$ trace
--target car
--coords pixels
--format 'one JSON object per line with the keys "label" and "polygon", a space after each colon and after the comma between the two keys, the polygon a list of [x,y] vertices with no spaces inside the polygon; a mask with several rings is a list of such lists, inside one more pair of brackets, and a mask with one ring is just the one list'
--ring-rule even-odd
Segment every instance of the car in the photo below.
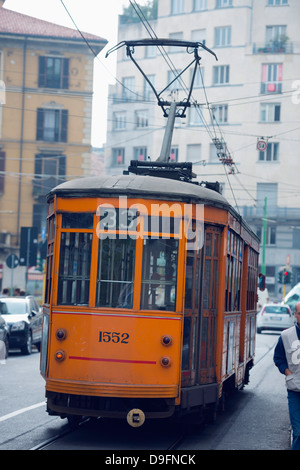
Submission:
{"label": "car", "polygon": [[262,308],[257,315],[257,332],[260,333],[264,330],[270,330],[281,331],[285,329],[290,328],[294,323],[294,317],[288,305],[272,304],[265,304]]}
{"label": "car", "polygon": [[9,349],[21,349],[21,353],[29,355],[32,351],[32,346],[35,345],[40,350],[42,331],[42,315],[38,304],[36,300],[33,296],[0,297],[0,312],[7,323],[9,328]]}
{"label": "car", "polygon": [[9,328],[6,321],[5,320],[1,314],[1,309],[0,312],[0,362],[8,357],[9,343]]}

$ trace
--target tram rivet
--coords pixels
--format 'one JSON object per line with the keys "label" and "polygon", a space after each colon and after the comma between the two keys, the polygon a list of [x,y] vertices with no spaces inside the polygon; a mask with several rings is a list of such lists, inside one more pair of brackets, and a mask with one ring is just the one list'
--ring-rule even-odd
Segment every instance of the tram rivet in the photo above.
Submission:
{"label": "tram rivet", "polygon": [[165,356],[161,358],[160,361],[161,366],[165,367],[169,367],[171,364],[171,358],[166,356]]}
{"label": "tram rivet", "polygon": [[56,338],[60,341],[64,340],[65,338],[66,340],[67,335],[67,331],[64,329],[58,329],[56,332]]}
{"label": "tram rivet", "polygon": [[165,335],[166,336],[162,336],[161,341],[164,346],[169,346],[171,345],[173,340],[171,336]]}

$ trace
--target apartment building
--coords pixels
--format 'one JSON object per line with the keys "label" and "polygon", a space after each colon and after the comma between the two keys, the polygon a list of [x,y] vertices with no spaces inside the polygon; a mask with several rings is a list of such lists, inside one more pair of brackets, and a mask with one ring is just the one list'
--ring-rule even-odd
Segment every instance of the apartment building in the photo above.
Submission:
{"label": "apartment building", "polygon": [[[224,195],[258,233],[263,235],[263,218],[267,218],[265,253],[261,261],[265,267],[268,289],[274,299],[282,297],[282,286],[277,282],[278,270],[287,264],[293,272],[294,282],[300,281],[300,193],[298,187],[298,172],[300,168],[299,134],[300,44],[298,39],[296,19],[300,17],[300,2],[296,0],[159,0],[148,24],[157,37],[202,42],[217,55],[218,61],[210,54],[200,48],[201,64],[195,80],[191,106],[185,119],[176,118],[170,156],[170,161],[192,161],[199,181],[220,181]],[[128,57],[124,47],[118,50],[117,83],[110,88],[106,158],[106,173],[122,172],[132,159],[144,160],[150,157],[153,161],[159,156],[166,122],[151,90],[140,73]],[[134,57],[159,92],[174,79],[174,71],[181,72],[192,59],[183,48],[168,47],[162,53],[156,47],[141,47],[134,50]],[[119,20],[119,41],[150,37],[142,21],[137,21],[125,11]],[[183,99],[191,80],[191,69],[182,74],[182,81],[176,80],[164,94],[167,99]]]}
{"label": "apartment building", "polygon": [[[8,254],[14,253],[19,257],[20,233],[21,227],[37,227],[39,242],[45,239],[47,207],[45,196],[51,188],[63,181],[88,174],[90,169],[91,139],[91,120],[93,85],[93,66],[95,57],[102,49],[107,41],[100,37],[86,33],[85,36],[95,54],[87,46],[78,31],[41,20],[6,9],[3,0],[0,3],[0,71],[1,89],[0,118],[0,267],[0,288],[10,285],[10,271],[5,262]],[[15,269],[15,283],[24,288],[24,277],[21,269]]]}

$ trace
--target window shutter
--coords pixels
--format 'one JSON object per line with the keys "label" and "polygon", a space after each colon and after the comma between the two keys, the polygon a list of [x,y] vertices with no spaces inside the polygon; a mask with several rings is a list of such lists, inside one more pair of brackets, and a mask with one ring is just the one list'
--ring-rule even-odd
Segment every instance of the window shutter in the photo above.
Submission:
{"label": "window shutter", "polygon": [[43,139],[44,121],[44,109],[42,108],[38,108],[37,111],[37,121],[36,140],[45,140]]}
{"label": "window shutter", "polygon": [[[61,177],[65,177],[66,173],[66,156],[64,155],[59,155],[59,176]],[[59,182],[62,182],[64,178],[59,178]]]}
{"label": "window shutter", "polygon": [[4,193],[5,175],[4,173],[5,169],[5,161],[6,153],[2,151],[0,153],[0,195]]}
{"label": "window shutter", "polygon": [[59,139],[63,142],[67,142],[67,138],[68,122],[68,110],[62,110],[61,113],[61,139]]}
{"label": "window shutter", "polygon": [[39,56],[39,69],[38,86],[40,87],[44,87],[46,83],[46,70],[45,57],[41,56]]}
{"label": "window shutter", "polygon": [[69,87],[69,59],[65,58],[64,60],[63,58],[63,75],[62,86],[64,89],[68,89]]}

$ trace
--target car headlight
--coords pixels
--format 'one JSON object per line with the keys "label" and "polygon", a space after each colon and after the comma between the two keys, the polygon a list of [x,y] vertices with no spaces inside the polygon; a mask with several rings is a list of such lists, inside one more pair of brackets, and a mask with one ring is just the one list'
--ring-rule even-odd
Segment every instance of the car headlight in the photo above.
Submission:
{"label": "car headlight", "polygon": [[21,331],[25,329],[25,327],[26,323],[23,321],[18,321],[20,322],[13,323],[11,326],[11,331]]}

